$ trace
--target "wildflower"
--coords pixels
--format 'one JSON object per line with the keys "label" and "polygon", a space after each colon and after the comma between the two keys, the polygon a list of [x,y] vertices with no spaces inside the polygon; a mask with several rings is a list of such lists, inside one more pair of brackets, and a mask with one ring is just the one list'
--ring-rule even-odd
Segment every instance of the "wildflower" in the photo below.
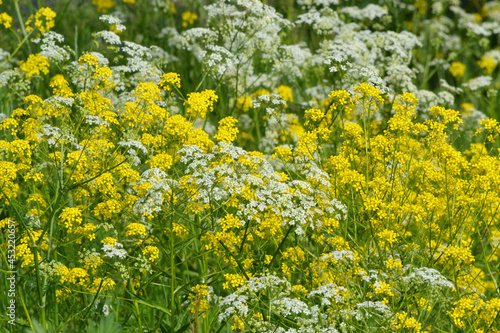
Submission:
{"label": "wildflower", "polygon": [[92,4],[96,7],[97,12],[107,13],[109,10],[115,6],[115,2],[112,0],[92,0]]}
{"label": "wildflower", "polygon": [[125,236],[134,236],[138,235],[142,236],[146,236],[147,234],[145,225],[138,223],[130,223],[125,229],[126,231]]}
{"label": "wildflower", "polygon": [[410,316],[405,312],[404,311],[396,314],[396,317],[393,322],[393,325],[395,325],[396,329],[404,329],[405,332],[421,332],[421,324],[414,318]]}
{"label": "wildflower", "polygon": [[40,73],[47,74],[49,73],[49,63],[47,58],[38,54],[31,54],[25,62],[24,61],[20,62],[20,69],[26,73],[26,77],[29,78],[34,75],[40,75]]}
{"label": "wildflower", "polygon": [[186,111],[187,117],[198,118],[205,118],[207,111],[213,111],[213,103],[217,101],[218,97],[213,90],[206,90],[199,93],[197,92],[188,94],[188,100],[183,104],[188,106]]}
{"label": "wildflower", "polygon": [[74,95],[71,90],[68,83],[64,77],[60,74],[58,74],[53,77],[50,82],[49,86],[53,88],[53,94],[59,96],[66,98],[73,98]]}
{"label": "wildflower", "polygon": [[166,125],[163,129],[163,135],[171,139],[183,141],[187,139],[188,134],[192,128],[192,123],[185,118],[181,115],[173,115],[167,119]]}
{"label": "wildflower", "polygon": [[12,25],[12,17],[10,16],[6,13],[0,13],[0,25],[2,25],[7,29],[9,29]]}
{"label": "wildflower", "polygon": [[158,168],[164,171],[168,170],[172,166],[173,160],[172,156],[167,153],[161,153],[156,155],[151,159],[149,163],[151,168]]}
{"label": "wildflower", "polygon": [[237,135],[239,132],[238,127],[237,129],[235,125],[238,121],[234,118],[229,116],[222,119],[219,123],[218,131],[215,137],[214,138],[219,141],[222,142],[230,142],[234,141],[237,137]]}
{"label": "wildflower", "polygon": [[182,14],[182,21],[183,19],[182,25],[183,27],[187,27],[188,25],[192,25],[198,19],[198,15],[189,11],[187,11]]}
{"label": "wildflower", "polygon": [[275,148],[275,152],[272,156],[272,159],[279,158],[286,162],[290,162],[292,159],[292,152],[291,148],[287,147],[277,147]]}
{"label": "wildflower", "polygon": [[[96,68],[98,68],[99,64],[99,60],[98,59],[95,55],[88,53],[83,55],[78,59],[78,63],[81,65],[85,64],[85,63],[89,65],[87,66],[92,66]],[[81,68],[82,73],[83,72],[83,68]]]}
{"label": "wildflower", "polygon": [[[323,119],[324,118],[324,114],[322,110],[311,108],[313,109],[306,110],[305,113],[305,117],[306,119],[310,119],[313,121],[317,122]],[[307,125],[309,121],[305,123]]]}
{"label": "wildflower", "polygon": [[224,232],[231,228],[237,228],[241,227],[241,223],[239,219],[237,218],[232,214],[227,214],[224,218],[219,220],[218,222],[221,226]]}
{"label": "wildflower", "polygon": [[[56,14],[51,8],[47,7],[43,7],[38,10],[34,16],[32,15],[28,18],[25,24],[26,26],[26,32],[30,32],[36,29],[42,34],[47,32],[56,25],[54,21]],[[34,22],[34,28],[30,25]]]}
{"label": "wildflower", "polygon": [[498,61],[496,58],[491,56],[483,55],[481,59],[482,60],[477,61],[478,66],[483,69],[486,74],[491,75],[497,66],[498,65]]}
{"label": "wildflower", "polygon": [[123,259],[125,258],[127,254],[126,250],[123,249],[123,245],[120,243],[115,241],[113,242],[114,239],[110,237],[106,237],[105,239],[101,241],[104,244],[102,249],[105,253],[105,256],[111,258],[116,257],[114,256],[121,258],[119,259]]}
{"label": "wildflower", "polygon": [[[209,309],[209,302],[211,298],[210,291],[211,287],[202,284],[198,284],[191,288],[191,293],[189,294],[188,299],[191,300],[191,304],[188,309],[192,313],[196,315]],[[206,316],[206,314],[203,314],[204,319]]]}
{"label": "wildflower", "polygon": [[146,256],[150,256],[147,258],[152,262],[159,258],[159,249],[155,246],[150,246],[148,245],[143,249],[142,254]]}
{"label": "wildflower", "polygon": [[375,293],[379,295],[380,294],[384,294],[388,296],[394,296],[390,284],[381,281],[377,281],[373,286],[375,290]]}
{"label": "wildflower", "polygon": [[87,284],[88,282],[89,277],[88,273],[85,269],[76,267],[67,271],[66,274],[61,277],[61,281],[62,283],[66,282],[71,283],[77,286],[83,286]]}
{"label": "wildflower", "polygon": [[109,29],[115,33],[120,33],[127,29],[126,28],[123,24],[120,18],[110,15],[100,15],[99,20],[107,23],[111,25],[112,28]]}
{"label": "wildflower", "polygon": [[159,84],[158,85],[159,87],[164,89],[168,92],[170,92],[173,90],[172,87],[175,86],[178,88],[182,87],[181,86],[180,81],[180,75],[176,73],[168,73],[161,76],[161,80]]}
{"label": "wildflower", "polygon": [[470,79],[467,83],[463,83],[462,86],[469,88],[471,91],[475,91],[481,88],[487,87],[491,85],[492,80],[492,76],[481,76]]}
{"label": "wildflower", "polygon": [[452,75],[457,78],[463,76],[465,71],[465,66],[463,63],[459,62],[453,62],[450,67],[449,70]]}
{"label": "wildflower", "polygon": [[289,86],[281,85],[277,88],[277,93],[281,96],[283,100],[289,102],[293,102],[293,95],[292,90]]}
{"label": "wildflower", "polygon": [[187,227],[181,224],[177,223],[173,223],[172,231],[176,236],[181,238],[184,239],[189,233],[189,231]]}
{"label": "wildflower", "polygon": [[443,256],[443,260],[452,260],[454,264],[458,267],[460,267],[462,263],[463,264],[471,264],[475,259],[470,250],[471,249],[467,247],[457,246],[448,246],[444,251]]}
{"label": "wildflower", "polygon": [[81,208],[75,207],[67,207],[69,208],[64,208],[62,212],[59,216],[60,220],[61,218],[61,223],[63,223],[68,230],[68,232],[73,232],[71,231],[74,226],[79,226],[82,222],[83,221]]}
{"label": "wildflower", "polygon": [[244,112],[248,112],[253,106],[252,102],[253,98],[250,96],[243,96],[239,98],[238,99],[236,105],[237,108],[242,110]]}
{"label": "wildflower", "polygon": [[223,288],[226,289],[233,288],[237,288],[242,285],[244,284],[246,279],[240,274],[224,274],[224,276],[226,280],[227,281],[223,283]]}
{"label": "wildflower", "polygon": [[452,310],[447,312],[447,313],[452,319],[455,324],[461,329],[465,329],[466,322],[474,321],[475,317],[477,317],[478,313],[484,306],[484,301],[475,294],[466,296],[454,302]]}

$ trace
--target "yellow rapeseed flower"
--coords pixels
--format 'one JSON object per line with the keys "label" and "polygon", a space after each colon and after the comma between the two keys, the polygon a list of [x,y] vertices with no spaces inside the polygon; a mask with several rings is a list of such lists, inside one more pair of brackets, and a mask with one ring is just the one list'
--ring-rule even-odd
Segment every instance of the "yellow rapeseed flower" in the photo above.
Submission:
{"label": "yellow rapeseed flower", "polygon": [[40,73],[47,74],[49,73],[49,64],[48,59],[44,56],[39,55],[41,54],[31,54],[25,62],[23,61],[20,62],[20,69],[26,73],[26,77],[29,78],[34,75],[40,75]]}
{"label": "yellow rapeseed flower", "polygon": [[450,67],[449,70],[452,75],[457,78],[463,76],[466,68],[464,64],[460,62],[453,62]]}
{"label": "yellow rapeseed flower", "polygon": [[213,103],[217,101],[218,97],[213,90],[206,90],[202,92],[196,92],[188,94],[188,98],[184,105],[187,105],[186,116],[194,118],[205,118],[207,111],[213,111]]}
{"label": "yellow rapeseed flower", "polygon": [[0,25],[2,25],[7,29],[11,28],[12,24],[12,17],[6,13],[0,13]]}
{"label": "yellow rapeseed flower", "polygon": [[27,32],[30,32],[36,29],[42,34],[47,32],[56,25],[54,21],[56,14],[51,8],[47,7],[43,7],[38,10],[35,14],[30,16],[25,23]]}
{"label": "yellow rapeseed flower", "polygon": [[198,15],[189,11],[187,11],[182,14],[182,21],[183,19],[182,25],[183,27],[187,27],[188,25],[192,25],[198,19]]}
{"label": "yellow rapeseed flower", "polygon": [[92,0],[92,4],[95,6],[97,11],[101,13],[106,13],[112,8],[115,6],[115,2],[112,0]]}
{"label": "yellow rapeseed flower", "polygon": [[237,139],[237,135],[239,132],[238,128],[235,125],[238,121],[234,118],[230,116],[222,119],[219,123],[219,125],[217,133],[214,138],[219,141],[222,142],[231,142]]}

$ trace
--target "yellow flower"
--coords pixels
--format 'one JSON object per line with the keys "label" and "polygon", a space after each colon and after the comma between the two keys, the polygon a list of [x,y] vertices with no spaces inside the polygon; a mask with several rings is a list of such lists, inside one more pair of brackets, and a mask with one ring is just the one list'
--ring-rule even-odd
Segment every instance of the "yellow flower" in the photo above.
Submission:
{"label": "yellow flower", "polygon": [[156,155],[149,161],[149,163],[151,168],[158,168],[164,171],[167,171],[172,166],[173,160],[172,156],[166,153],[161,153]]}
{"label": "yellow flower", "polygon": [[169,92],[172,91],[172,87],[175,86],[179,89],[181,87],[180,76],[179,74],[170,72],[172,73],[168,73],[161,76],[161,80],[159,84],[158,85],[159,87],[164,89]]}
{"label": "yellow flower", "polygon": [[187,11],[182,14],[182,21],[183,19],[182,26],[184,27],[188,27],[186,26],[191,25],[198,19],[198,15],[194,13]]}
{"label": "yellow flower", "polygon": [[5,28],[8,29],[12,26],[12,17],[10,16],[6,13],[0,13],[0,25],[4,25]]}
{"label": "yellow flower", "polygon": [[125,236],[133,236],[140,235],[145,236],[147,235],[146,228],[144,224],[136,223],[131,223],[125,228],[126,232]]}
{"label": "yellow flower", "polygon": [[64,77],[63,75],[59,74],[53,77],[50,82],[49,86],[53,88],[53,94],[61,97],[68,98],[73,98],[74,95],[71,90],[67,81]]}
{"label": "yellow flower", "polygon": [[76,267],[77,268],[73,268],[67,272],[63,277],[62,275],[61,281],[62,283],[66,282],[71,283],[78,286],[83,286],[87,284],[89,278],[88,276],[88,272],[84,269]]}
{"label": "yellow flower", "polygon": [[62,212],[59,216],[59,217],[61,221],[59,222],[63,223],[68,230],[68,232],[72,232],[72,227],[77,226],[79,226],[82,222],[83,221],[82,216],[82,211],[77,207],[67,207],[69,208],[64,208]]}
{"label": "yellow flower", "polygon": [[219,141],[222,142],[231,142],[237,139],[237,135],[239,132],[235,125],[238,121],[234,118],[230,116],[222,119],[219,123],[219,125],[217,133],[214,138]]}
{"label": "yellow flower", "polygon": [[465,70],[465,66],[463,63],[459,62],[453,62],[450,67],[449,70],[452,75],[457,78],[458,77],[462,77],[464,74]]}
{"label": "yellow flower", "polygon": [[279,94],[282,98],[283,100],[289,102],[293,102],[293,94],[292,90],[289,86],[281,85],[277,88],[278,95]]}
{"label": "yellow flower", "polygon": [[213,103],[217,101],[218,97],[213,90],[206,90],[200,93],[196,92],[188,94],[188,100],[183,104],[188,106],[186,112],[186,116],[194,118],[205,118],[207,111],[213,111]]}
{"label": "yellow flower", "polygon": [[241,111],[247,112],[253,107],[252,100],[253,100],[251,96],[241,96],[237,101],[236,106],[237,108],[243,110]]}
{"label": "yellow flower", "polygon": [[405,312],[401,312],[396,314],[396,318],[394,319],[393,323],[396,327],[396,329],[404,329],[404,332],[421,332],[421,324],[414,318],[410,316]]}
{"label": "yellow flower", "polygon": [[155,246],[147,246],[143,249],[142,253],[146,256],[150,256],[149,257],[148,259],[152,262],[159,258],[159,249]]}
{"label": "yellow flower", "polygon": [[477,61],[478,66],[483,69],[486,74],[492,74],[498,64],[498,60],[495,58],[491,56],[483,55],[481,59],[482,60]]}
{"label": "yellow flower", "polygon": [[241,223],[239,219],[232,214],[228,214],[223,218],[218,221],[224,232],[231,228],[239,228],[241,227]]}
{"label": "yellow flower", "polygon": [[274,159],[279,158],[286,162],[290,162],[292,159],[292,152],[291,148],[287,147],[276,147],[275,149],[275,153],[272,155],[271,159]]}
{"label": "yellow flower", "polygon": [[110,10],[109,9],[113,8],[115,4],[113,0],[92,0],[92,4],[97,8],[95,9],[99,12],[106,13]]}
{"label": "yellow flower", "polygon": [[[26,26],[26,32],[30,32],[36,29],[42,34],[48,32],[52,28],[53,28],[55,24],[54,20],[56,16],[56,14],[53,10],[48,7],[44,7],[39,9],[35,15],[31,15],[27,20],[25,24]],[[30,26],[32,25],[34,19],[34,27]]]}
{"label": "yellow flower", "polygon": [[378,295],[384,294],[388,296],[394,296],[390,284],[381,281],[377,281],[374,285],[375,293]]}
{"label": "yellow flower", "polygon": [[49,63],[47,58],[38,54],[31,54],[28,58],[26,62],[20,62],[20,69],[26,73],[26,77],[29,78],[34,75],[40,75],[40,73],[47,74],[49,73]]}
{"label": "yellow flower", "polygon": [[172,231],[176,236],[181,238],[184,239],[189,233],[189,232],[188,228],[181,224],[177,223],[173,223]]}
{"label": "yellow flower", "polygon": [[[201,285],[199,284],[190,289],[193,291],[189,294],[188,299],[192,301],[188,309],[190,312],[196,315],[209,309],[208,299],[209,297],[209,291],[207,285]],[[207,314],[203,314],[204,319]]]}
{"label": "yellow flower", "polygon": [[223,287],[224,289],[228,289],[232,287],[237,288],[245,283],[246,280],[244,276],[240,274],[224,274],[224,276],[226,280],[227,281],[223,283]]}
{"label": "yellow flower", "polygon": [[[98,68],[99,62],[98,63],[98,59],[95,55],[89,54],[83,54],[78,60],[79,64],[82,65],[86,63],[87,64],[96,68]],[[83,71],[83,67],[81,70]]]}

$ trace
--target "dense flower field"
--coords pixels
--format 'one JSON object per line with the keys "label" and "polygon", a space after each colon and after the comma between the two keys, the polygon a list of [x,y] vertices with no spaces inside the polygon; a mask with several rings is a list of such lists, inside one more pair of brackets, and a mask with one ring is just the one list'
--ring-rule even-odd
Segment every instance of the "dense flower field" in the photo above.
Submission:
{"label": "dense flower field", "polygon": [[54,1],[0,0],[0,332],[244,332],[303,333],[326,332],[500,332],[500,194],[499,123],[500,1],[414,0],[345,1],[333,0],[128,0]]}

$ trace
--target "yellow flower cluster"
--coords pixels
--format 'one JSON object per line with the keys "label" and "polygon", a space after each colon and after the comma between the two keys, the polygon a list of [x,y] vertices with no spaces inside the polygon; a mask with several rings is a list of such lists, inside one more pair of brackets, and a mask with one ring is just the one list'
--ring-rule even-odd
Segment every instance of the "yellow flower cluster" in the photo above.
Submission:
{"label": "yellow flower cluster", "polygon": [[276,90],[278,94],[282,97],[283,100],[289,102],[293,102],[293,93],[291,87],[283,85],[280,85]]}
{"label": "yellow flower cluster", "polygon": [[250,96],[243,96],[239,98],[238,99],[236,103],[236,107],[244,112],[248,112],[253,106],[252,102],[253,98]]}
{"label": "yellow flower cluster", "polygon": [[457,78],[463,76],[466,68],[464,64],[460,62],[453,62],[450,67],[449,70],[452,75]]}
{"label": "yellow flower cluster", "polygon": [[30,32],[36,29],[42,34],[47,32],[55,26],[55,21],[56,14],[51,8],[47,7],[41,7],[35,14],[30,16],[25,23],[27,32]]}
{"label": "yellow flower cluster", "polygon": [[202,92],[196,92],[188,94],[188,98],[184,105],[187,105],[186,115],[191,118],[205,118],[207,111],[213,111],[213,103],[217,101],[218,97],[213,90],[206,90]]}
{"label": "yellow flower cluster", "polygon": [[0,13],[0,25],[2,25],[7,29],[11,28],[12,26],[12,17],[6,13]]}
{"label": "yellow flower cluster", "polygon": [[224,282],[223,287],[224,289],[237,288],[244,284],[246,280],[246,279],[243,275],[239,274],[224,274],[224,275],[226,282]]}
{"label": "yellow flower cluster", "polygon": [[106,13],[112,8],[115,6],[115,2],[112,0],[92,0],[92,4],[95,6],[97,11],[99,12]]}
{"label": "yellow flower cluster", "polygon": [[20,69],[25,72],[26,77],[29,78],[34,75],[40,75],[40,73],[47,74],[49,73],[49,67],[50,65],[47,58],[38,54],[31,54],[25,62],[20,62]]}
{"label": "yellow flower cluster", "polygon": [[142,254],[148,257],[148,259],[152,262],[159,258],[159,249],[155,246],[148,245],[143,249]]}
{"label": "yellow flower cluster", "polygon": [[484,70],[485,74],[491,75],[495,69],[498,65],[498,61],[495,57],[483,55],[479,61],[477,61],[478,66]]}
{"label": "yellow flower cluster", "polygon": [[222,119],[219,123],[219,125],[217,133],[214,138],[219,141],[222,142],[231,142],[237,139],[237,135],[239,132],[238,128],[234,125],[239,121],[234,118],[230,116]]}
{"label": "yellow flower cluster", "polygon": [[59,215],[60,221],[67,228],[69,233],[71,233],[74,227],[78,227],[82,222],[83,221],[81,208],[76,207],[67,207],[69,208],[64,208],[61,214]]}
{"label": "yellow flower cluster", "polygon": [[182,25],[183,27],[187,27],[188,25],[192,25],[198,19],[198,15],[189,11],[187,11],[182,14],[182,21],[183,19]]}
{"label": "yellow flower cluster", "polygon": [[66,98],[73,98],[74,95],[70,88],[68,83],[64,76],[60,74],[58,74],[53,77],[50,82],[49,86],[53,88],[53,93],[54,95]]}
{"label": "yellow flower cluster", "polygon": [[181,86],[180,75],[176,73],[166,73],[161,76],[161,80],[158,85],[160,88],[164,89],[168,92],[172,92],[174,86],[178,88],[182,87]]}
{"label": "yellow flower cluster", "polygon": [[[188,310],[192,313],[197,317],[199,313],[207,311],[210,307],[208,301],[209,293],[207,285],[202,284],[198,284],[191,288],[191,292],[188,297],[191,302]],[[206,316],[206,314],[203,314],[204,319]]]}

